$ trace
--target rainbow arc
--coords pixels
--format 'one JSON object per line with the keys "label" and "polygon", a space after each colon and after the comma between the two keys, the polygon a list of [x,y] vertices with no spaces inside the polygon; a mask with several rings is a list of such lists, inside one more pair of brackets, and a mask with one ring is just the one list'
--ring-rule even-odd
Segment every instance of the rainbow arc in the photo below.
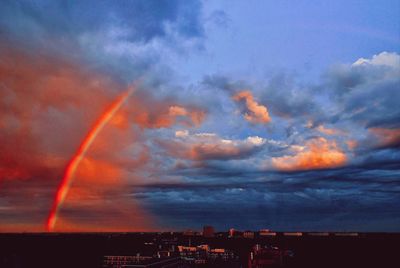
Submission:
{"label": "rainbow arc", "polygon": [[132,87],[117,98],[105,111],[97,120],[85,137],[82,142],[79,146],[77,151],[67,165],[62,179],[57,190],[54,201],[46,222],[46,229],[51,232],[54,228],[58,218],[60,210],[64,202],[73,181],[75,173],[86,153],[89,149],[95,140],[98,135],[104,127],[111,119],[133,92],[134,88]]}

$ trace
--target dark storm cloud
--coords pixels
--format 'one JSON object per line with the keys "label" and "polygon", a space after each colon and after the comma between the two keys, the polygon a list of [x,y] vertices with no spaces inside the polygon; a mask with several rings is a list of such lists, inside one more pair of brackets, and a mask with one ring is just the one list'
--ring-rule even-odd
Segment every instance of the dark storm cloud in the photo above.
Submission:
{"label": "dark storm cloud", "polygon": [[65,2],[53,1],[21,1],[2,1],[0,25],[4,32],[28,39],[52,38],[70,38],[75,39],[77,35],[87,32],[95,32],[110,27],[121,27],[125,32],[124,39],[135,42],[147,42],[153,38],[166,36],[168,22],[180,34],[186,37],[198,36],[204,34],[199,19],[200,2],[196,1],[187,1],[177,0],[167,1],[163,0],[135,1],[69,1]]}
{"label": "dark storm cloud", "polygon": [[382,148],[381,147],[369,149],[369,146],[365,145],[368,149],[364,150],[357,151],[358,156],[361,158],[361,161],[354,166],[366,169],[389,169],[387,170],[394,169],[392,170],[400,169],[400,151],[398,147],[392,146],[389,148],[386,147]]}
{"label": "dark storm cloud", "polygon": [[400,114],[397,101],[400,97],[399,84],[400,86],[400,79],[391,79],[388,81],[383,81],[379,83],[375,82],[353,91],[344,99],[344,109],[341,117],[347,117],[344,119],[358,122],[369,128],[373,127],[396,128],[400,126],[399,120]]}
{"label": "dark storm cloud", "polygon": [[314,96],[311,91],[306,86],[298,85],[294,77],[288,74],[279,74],[270,79],[267,86],[262,91],[262,100],[273,113],[279,116],[285,117],[296,118],[303,116],[317,114],[323,112],[314,100]]}
{"label": "dark storm cloud", "polygon": [[[152,68],[160,63],[160,57],[166,53],[183,52],[187,47],[186,40],[201,40],[204,34],[200,15],[201,5],[200,1],[185,1],[179,0],[163,1],[69,1],[65,2],[55,1],[9,1],[1,2],[0,15],[0,38],[5,42],[39,53],[51,53],[88,64],[93,68],[97,68],[109,73],[127,83],[128,83],[152,71],[152,77],[159,75]],[[201,44],[200,41],[191,43]]]}
{"label": "dark storm cloud", "polygon": [[202,83],[203,85],[212,89],[222,90],[226,91],[231,94],[232,94],[240,90],[246,89],[249,85],[249,84],[244,81],[234,81],[229,77],[221,75],[206,75],[203,79]]}
{"label": "dark storm cloud", "polygon": [[[382,230],[380,224],[386,221],[392,222],[387,228],[394,230],[399,219],[392,216],[400,211],[394,204],[400,200],[398,193],[400,184],[380,185],[376,182],[369,182],[365,180],[336,180],[332,177],[319,180],[319,174],[305,173],[303,179],[298,173],[290,178],[283,176],[277,181],[271,181],[239,183],[235,183],[230,180],[222,184],[203,183],[197,184],[190,183],[185,186],[180,184],[148,185],[143,188],[136,187],[133,196],[140,195],[151,210],[158,211],[168,224],[178,229],[188,227],[187,221],[199,229],[206,219],[215,224],[218,229],[225,230],[229,227],[252,229],[256,229],[264,227],[281,230],[364,230],[363,227],[351,220],[355,217],[363,221],[369,221],[373,227],[365,227]],[[373,219],[378,215],[380,220]]]}

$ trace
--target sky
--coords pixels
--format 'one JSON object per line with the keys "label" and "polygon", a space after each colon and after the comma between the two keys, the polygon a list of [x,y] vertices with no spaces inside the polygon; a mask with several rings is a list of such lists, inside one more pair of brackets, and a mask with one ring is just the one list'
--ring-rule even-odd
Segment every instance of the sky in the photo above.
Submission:
{"label": "sky", "polygon": [[[0,3],[0,232],[87,231],[135,231],[200,230],[203,225],[211,225],[222,232],[230,228],[256,230],[266,228],[279,231],[355,231],[400,232],[400,43],[400,0],[370,1],[260,1],[163,0],[135,1],[6,1]],[[52,212],[56,211],[52,229],[47,224]]]}

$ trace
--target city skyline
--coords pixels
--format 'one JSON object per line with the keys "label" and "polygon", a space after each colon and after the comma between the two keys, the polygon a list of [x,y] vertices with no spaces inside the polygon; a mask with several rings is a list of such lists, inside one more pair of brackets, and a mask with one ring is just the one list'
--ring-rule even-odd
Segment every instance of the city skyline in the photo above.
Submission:
{"label": "city skyline", "polygon": [[400,40],[399,1],[205,1],[55,1],[1,1],[0,13],[0,232],[54,232],[171,231],[201,228],[205,225],[214,226],[217,231],[235,228],[240,230],[325,231],[400,232],[400,107]]}

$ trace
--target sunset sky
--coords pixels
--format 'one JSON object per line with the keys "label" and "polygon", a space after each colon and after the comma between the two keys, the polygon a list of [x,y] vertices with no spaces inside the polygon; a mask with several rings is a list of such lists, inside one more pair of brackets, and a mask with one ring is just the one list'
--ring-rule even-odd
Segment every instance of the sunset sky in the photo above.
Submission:
{"label": "sunset sky", "polygon": [[142,231],[199,229],[204,225],[213,225],[218,231],[230,228],[311,231],[400,231],[400,0],[274,1],[149,0],[145,1],[26,1],[6,0],[0,2],[0,232],[46,231],[47,219],[55,214],[53,231]]}

